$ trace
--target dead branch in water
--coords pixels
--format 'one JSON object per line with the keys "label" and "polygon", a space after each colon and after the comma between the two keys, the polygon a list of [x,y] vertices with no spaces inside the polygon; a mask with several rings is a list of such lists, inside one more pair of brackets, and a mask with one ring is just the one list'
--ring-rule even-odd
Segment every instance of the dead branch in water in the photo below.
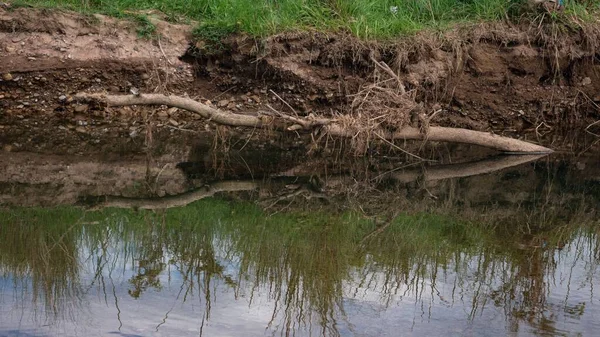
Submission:
{"label": "dead branch in water", "polygon": [[[360,126],[346,126],[334,119],[307,117],[295,117],[287,116],[280,112],[257,112],[253,114],[237,114],[217,109],[188,98],[177,96],[168,96],[160,94],[126,95],[112,95],[79,93],[75,98],[82,101],[98,101],[110,106],[155,105],[163,105],[180,108],[196,113],[212,122],[223,125],[259,128],[273,127],[276,119],[287,122],[287,126],[278,128],[285,130],[298,130],[313,131],[318,128],[324,131],[331,136],[350,138],[354,137],[361,132]],[[512,153],[552,153],[551,149],[527,142],[489,133],[458,128],[440,127],[429,127],[426,135],[419,128],[404,126],[393,132],[380,128],[364,128],[370,132],[376,132],[378,136],[387,140],[426,140],[472,144]]]}

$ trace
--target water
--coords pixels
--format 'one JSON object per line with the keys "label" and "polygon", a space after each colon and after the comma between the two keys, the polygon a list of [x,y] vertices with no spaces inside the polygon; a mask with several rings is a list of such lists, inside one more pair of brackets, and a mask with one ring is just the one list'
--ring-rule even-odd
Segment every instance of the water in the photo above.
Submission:
{"label": "water", "polygon": [[[19,169],[6,164],[0,187],[0,303],[0,335],[5,336],[379,336],[592,336],[600,329],[598,297],[600,250],[600,171],[597,154],[589,153],[575,157],[495,157],[468,164],[453,164],[457,157],[445,158],[442,163],[423,166],[388,160],[352,160],[347,162],[278,160],[258,169],[249,158],[232,158],[220,166],[209,160],[179,165],[187,172],[161,163],[144,175],[138,163],[92,165],[62,158],[60,163],[38,155],[24,159],[15,153],[11,159]],[[35,164],[37,159],[46,163],[43,167]]]}

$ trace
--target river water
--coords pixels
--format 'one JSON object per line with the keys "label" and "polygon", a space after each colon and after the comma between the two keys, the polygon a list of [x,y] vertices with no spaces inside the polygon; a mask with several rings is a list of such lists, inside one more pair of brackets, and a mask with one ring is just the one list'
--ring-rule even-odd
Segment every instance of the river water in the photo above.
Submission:
{"label": "river water", "polygon": [[[52,172],[24,164],[40,158],[15,158],[4,167],[6,177],[0,183],[0,315],[0,336],[461,336],[594,336],[600,329],[600,305],[598,301],[600,249],[600,170],[597,153],[543,157],[494,157],[471,162],[450,160],[426,165],[373,161],[336,165],[326,162],[283,163],[259,171],[249,159],[218,167],[213,161],[180,164],[178,168],[165,166],[131,185],[116,177],[138,169],[134,162],[115,166],[96,164],[102,171],[86,181],[91,165],[74,161],[52,164],[63,159],[41,159]],[[78,177],[68,175],[79,166]],[[63,178],[49,177],[60,171]]]}

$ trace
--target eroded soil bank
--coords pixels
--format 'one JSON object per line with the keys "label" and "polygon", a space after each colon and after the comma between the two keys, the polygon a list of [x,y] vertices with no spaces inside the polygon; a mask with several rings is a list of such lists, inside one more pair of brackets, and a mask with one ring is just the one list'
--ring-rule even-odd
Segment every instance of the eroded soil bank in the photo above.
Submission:
{"label": "eroded soil bank", "polygon": [[[443,34],[424,33],[387,44],[364,42],[343,34],[306,33],[286,34],[259,40],[243,36],[232,36],[220,42],[194,40],[191,26],[175,24],[162,20],[160,13],[150,13],[150,19],[157,29],[154,38],[139,37],[135,23],[98,15],[88,16],[67,12],[20,8],[13,10],[0,10],[0,144],[6,152],[24,151],[51,154],[90,155],[111,158],[147,153],[147,149],[171,156],[176,161],[185,161],[201,139],[213,139],[213,143],[224,148],[242,148],[250,142],[255,145],[299,149],[314,153],[327,150],[336,140],[319,138],[314,135],[300,135],[219,127],[188,112],[174,108],[146,107],[110,108],[74,102],[72,95],[81,92],[127,94],[138,89],[142,94],[157,92],[187,96],[225,110],[241,113],[272,108],[301,116],[309,115],[367,117],[377,123],[381,117],[390,129],[396,127],[396,121],[409,121],[411,110],[418,109],[428,115],[436,114],[430,124],[492,132],[543,144],[557,150],[572,150],[594,144],[600,131],[598,105],[600,101],[600,65],[597,61],[598,28],[593,25],[570,27],[551,22],[516,27],[505,24],[487,24],[458,28]],[[400,77],[400,83],[411,99],[408,105],[376,96],[370,88],[387,85],[381,69],[372,60],[384,61]]]}

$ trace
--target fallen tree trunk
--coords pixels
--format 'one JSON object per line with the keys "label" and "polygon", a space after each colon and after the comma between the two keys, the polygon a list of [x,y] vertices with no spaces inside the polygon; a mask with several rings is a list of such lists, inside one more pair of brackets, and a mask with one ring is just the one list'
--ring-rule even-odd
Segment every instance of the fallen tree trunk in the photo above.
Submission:
{"label": "fallen tree trunk", "polygon": [[[429,127],[427,134],[423,134],[418,128],[410,127],[404,127],[400,130],[392,133],[384,131],[376,132],[385,139],[390,140],[400,139],[405,140],[425,140],[447,142],[470,144],[483,146],[512,154],[546,154],[554,152],[551,149],[535,144],[490,133],[465,129],[445,127]],[[352,137],[353,133],[338,125],[327,125],[329,134],[341,137]]]}
{"label": "fallen tree trunk", "polygon": [[[107,106],[154,105],[163,105],[180,108],[200,115],[208,120],[222,125],[260,128],[273,127],[275,119],[279,118],[289,125],[282,129],[293,130],[304,130],[311,131],[317,128],[323,128],[330,136],[345,137],[354,137],[361,131],[355,127],[350,129],[332,119],[301,118],[284,115],[280,113],[274,114],[270,112],[258,112],[253,115],[237,114],[220,110],[188,98],[177,96],[168,96],[160,94],[126,95],[110,95],[81,93],[75,96],[76,100],[104,102]],[[369,131],[386,140],[425,140],[471,144],[492,148],[500,151],[518,154],[544,154],[553,152],[551,149],[531,143],[485,132],[456,128],[442,127],[429,127],[426,134],[417,128],[406,126],[393,133],[383,129],[369,129]]]}

